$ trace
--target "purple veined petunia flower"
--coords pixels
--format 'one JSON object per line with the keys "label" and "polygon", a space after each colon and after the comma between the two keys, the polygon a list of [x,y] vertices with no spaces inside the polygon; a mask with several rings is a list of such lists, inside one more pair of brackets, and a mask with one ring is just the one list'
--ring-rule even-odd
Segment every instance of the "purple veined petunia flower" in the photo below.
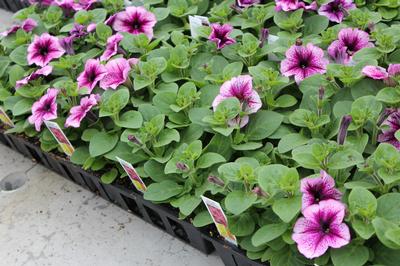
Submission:
{"label": "purple veined petunia flower", "polygon": [[92,95],[84,97],[80,100],[80,105],[72,107],[70,110],[70,114],[67,119],[65,123],[65,127],[70,127],[79,128],[80,126],[81,121],[85,118],[87,114],[93,107],[97,105],[100,98],[100,96],[98,95],[92,94]]}
{"label": "purple veined petunia flower", "polygon": [[123,37],[124,36],[118,33],[117,34],[110,36],[107,40],[106,48],[104,52],[100,58],[101,61],[106,61],[110,59],[110,58],[118,53],[119,43],[122,41]]}
{"label": "purple veined petunia flower", "polygon": [[126,10],[117,14],[113,23],[113,27],[115,31],[120,32],[127,32],[133,34],[139,34],[144,33],[149,39],[153,39],[153,28],[157,22],[156,18],[154,14],[148,11],[143,7],[137,7],[131,6],[126,8]]}
{"label": "purple veined petunia flower", "polygon": [[217,23],[213,23],[215,24],[211,24],[211,33],[208,37],[209,41],[216,43],[217,47],[217,49],[221,49],[225,47],[226,46],[236,43],[235,39],[229,37],[230,33],[233,31],[233,27],[229,24],[223,24],[221,25]]}
{"label": "purple veined petunia flower", "polygon": [[315,178],[309,177],[301,179],[301,185],[300,190],[302,193],[302,210],[303,210],[312,205],[317,204],[321,201],[331,199],[336,200],[340,200],[342,195],[340,191],[335,188],[335,182],[333,178],[327,173],[323,170],[320,171],[320,176]]}
{"label": "purple veined petunia flower", "polygon": [[27,1],[31,4],[35,4],[38,3],[40,5],[45,6],[49,6],[53,4],[54,4],[54,0],[29,0]]}
{"label": "purple veined petunia flower", "polygon": [[29,123],[35,125],[35,129],[39,132],[44,121],[52,120],[57,118],[57,106],[56,99],[58,94],[58,90],[53,88],[49,88],[51,89],[48,89],[46,94],[33,104],[32,109],[32,114],[28,119]]}
{"label": "purple veined petunia flower", "polygon": [[127,60],[123,58],[118,58],[112,60],[108,62],[105,66],[107,72],[103,79],[100,82],[100,87],[104,89],[105,90],[109,88],[111,88],[115,90],[118,86],[124,83],[128,78],[131,67],[128,60]]}
{"label": "purple veined petunia flower", "polygon": [[344,18],[344,17],[348,15],[348,11],[356,8],[356,6],[353,2],[353,0],[332,0],[322,5],[321,6],[318,11],[319,15],[321,15],[326,16],[329,20],[334,22],[341,23]]}
{"label": "purple veined petunia flower", "polygon": [[75,37],[78,38],[88,35],[87,34],[85,27],[85,26],[75,23],[73,27],[70,31],[70,35]]}
{"label": "purple veined petunia flower", "polygon": [[242,8],[244,8],[252,6],[260,3],[262,1],[258,0],[236,0],[236,5]]}
{"label": "purple veined petunia flower", "polygon": [[59,40],[59,42],[61,46],[65,51],[68,55],[74,55],[75,53],[73,45],[74,41],[77,38],[74,36],[68,36]]}
{"label": "purple veined petunia flower", "polygon": [[343,64],[348,64],[351,62],[353,54],[358,51],[364,48],[369,47],[375,46],[370,42],[368,33],[358,29],[346,28],[339,31],[338,39],[331,43],[327,50],[329,55],[335,62]]}
{"label": "purple veined petunia flower", "polygon": [[286,52],[286,58],[281,63],[281,73],[285,76],[289,77],[294,75],[295,81],[298,83],[304,79],[315,74],[325,74],[328,63],[328,60],[324,58],[324,53],[322,49],[310,43],[305,46],[295,44],[289,48]]}
{"label": "purple veined petunia flower", "polygon": [[317,5],[315,1],[313,1],[310,5],[306,5],[303,1],[295,0],[275,0],[276,5],[275,10],[278,11],[293,11],[302,8],[306,10],[315,10],[317,9]]}
{"label": "purple veined petunia flower", "polygon": [[366,66],[362,69],[362,74],[363,74],[368,77],[377,80],[383,80],[388,78],[389,76],[389,75],[385,68],[379,66],[375,66],[370,65]]}
{"label": "purple veined petunia flower", "polygon": [[343,221],[345,214],[345,206],[341,202],[334,200],[327,200],[310,206],[303,211],[304,217],[299,218],[294,226],[292,238],[297,244],[299,252],[307,258],[311,259],[322,256],[327,251],[329,247],[334,248],[339,248],[349,244],[351,237],[349,229],[347,225]]}
{"label": "purple veined petunia flower", "polygon": [[97,0],[80,0],[77,2],[74,0],[54,0],[54,4],[66,10],[75,10],[73,11],[88,10],[95,2],[96,4]]}
{"label": "purple veined petunia flower", "polygon": [[53,67],[48,65],[44,67],[33,72],[29,75],[20,80],[19,79],[16,83],[15,89],[18,89],[25,85],[27,85],[30,81],[38,79],[41,76],[47,76],[51,74],[53,69]]}
{"label": "purple veined petunia flower", "polygon": [[86,61],[84,70],[79,76],[77,79],[78,83],[78,86],[81,90],[82,88],[86,88],[88,89],[88,93],[90,94],[97,84],[104,78],[107,73],[106,67],[102,65],[98,59],[90,59]]}
{"label": "purple veined petunia flower", "polygon": [[9,29],[1,33],[0,32],[0,36],[4,36],[5,37],[16,32],[20,29],[24,30],[26,32],[30,32],[34,30],[37,26],[37,22],[33,19],[29,18],[25,20],[24,20],[22,24],[23,25],[15,25],[13,26]]}
{"label": "purple veined petunia flower", "polygon": [[[250,114],[255,113],[262,107],[262,103],[260,98],[257,92],[253,90],[252,81],[252,77],[249,75],[243,75],[232,78],[231,80],[224,82],[220,89],[220,92],[214,100],[212,104],[214,112],[220,103],[226,99],[234,97],[240,101],[243,110],[246,114]],[[249,117],[247,115],[245,116],[236,118],[229,122],[229,126],[234,126],[238,125],[243,128],[249,121]]]}
{"label": "purple veined petunia flower", "polygon": [[400,150],[400,142],[396,137],[395,135],[396,131],[400,129],[400,111],[398,108],[397,110],[392,112],[382,124],[382,125],[386,126],[383,130],[382,128],[382,133],[378,136],[378,140],[379,142],[388,143]]}
{"label": "purple veined petunia flower", "polygon": [[60,44],[58,38],[52,36],[47,33],[45,33],[40,36],[35,36],[34,41],[29,45],[28,49],[28,53],[27,60],[30,65],[35,64],[42,67],[48,64],[51,60],[59,58],[65,53],[65,51]]}
{"label": "purple veined petunia flower", "polygon": [[112,27],[113,27],[115,20],[117,16],[117,14],[115,14],[111,15],[109,18],[108,17],[104,23],[109,26]]}

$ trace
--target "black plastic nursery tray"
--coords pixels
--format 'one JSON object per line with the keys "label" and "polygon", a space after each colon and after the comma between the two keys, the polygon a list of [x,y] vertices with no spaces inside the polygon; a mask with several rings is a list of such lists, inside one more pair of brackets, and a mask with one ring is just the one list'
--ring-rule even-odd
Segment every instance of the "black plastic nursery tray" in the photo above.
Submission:
{"label": "black plastic nursery tray", "polygon": [[29,6],[28,0],[0,0],[0,9],[4,9],[10,11],[15,12],[28,6]]}
{"label": "black plastic nursery tray", "polygon": [[56,172],[65,178],[99,195],[105,199],[114,203],[160,229],[192,246],[205,254],[209,254],[215,250],[226,266],[255,266],[268,265],[248,259],[242,250],[228,244],[224,241],[215,237],[211,237],[209,233],[205,230],[200,230],[187,221],[179,220],[177,211],[168,206],[162,205],[157,205],[144,199],[141,193],[133,189],[129,189],[124,186],[117,184],[106,185],[101,182],[99,177],[94,173],[88,172],[70,162],[64,158],[51,153],[47,153],[42,151],[37,143],[33,143],[25,138],[11,134],[4,134],[0,129],[0,142],[16,151]]}

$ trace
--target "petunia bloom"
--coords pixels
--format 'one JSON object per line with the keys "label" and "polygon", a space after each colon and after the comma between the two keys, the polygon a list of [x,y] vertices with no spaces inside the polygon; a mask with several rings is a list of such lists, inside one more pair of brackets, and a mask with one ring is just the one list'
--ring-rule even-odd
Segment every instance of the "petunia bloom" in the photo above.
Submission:
{"label": "petunia bloom", "polygon": [[75,53],[75,51],[73,46],[74,40],[77,38],[74,36],[69,36],[62,38],[59,42],[62,48],[65,50],[66,54],[70,55],[74,55]]}
{"label": "petunia bloom", "polygon": [[320,171],[320,176],[315,178],[309,177],[301,179],[301,185],[300,190],[302,193],[302,210],[314,204],[318,204],[321,201],[330,199],[339,200],[341,199],[341,192],[335,188],[335,182],[333,178],[327,173],[323,170]]}
{"label": "petunia bloom", "polygon": [[118,58],[108,62],[105,66],[107,72],[103,79],[100,82],[100,87],[104,89],[105,90],[109,88],[111,88],[115,90],[118,86],[124,83],[128,78],[129,72],[131,69],[131,65],[130,67],[129,61],[123,58]]}
{"label": "petunia bloom", "polygon": [[31,4],[35,4],[37,3],[43,6],[49,6],[53,4],[54,2],[54,0],[29,0],[27,1]]}
{"label": "petunia bloom", "polygon": [[4,36],[5,37],[11,34],[16,32],[20,29],[24,30],[26,32],[30,32],[36,28],[37,26],[37,22],[33,19],[29,18],[25,20],[24,20],[22,24],[23,25],[15,25],[13,26],[9,29],[8,30],[1,33],[0,32],[0,36]]}
{"label": "petunia bloom", "polygon": [[42,125],[44,121],[52,120],[57,118],[57,106],[56,99],[58,94],[58,90],[53,88],[49,89],[48,89],[46,94],[33,104],[32,109],[32,114],[28,119],[28,120],[30,124],[34,124],[35,126],[36,131],[40,131]]}
{"label": "petunia bloom", "polygon": [[211,26],[212,31],[208,38],[209,40],[217,44],[217,49],[221,49],[228,45],[230,45],[234,43],[236,43],[235,39],[229,37],[230,33],[232,32],[233,28],[230,24],[223,24],[221,25],[217,23],[211,24]]}
{"label": "petunia bloom", "polygon": [[321,6],[318,11],[319,15],[321,15],[326,16],[329,20],[334,22],[341,23],[344,17],[348,15],[348,11],[356,8],[356,6],[353,2],[353,0],[332,0],[322,5]]}
{"label": "petunia bloom", "polygon": [[80,0],[76,2],[75,0],[54,0],[54,4],[68,11],[72,10],[77,11],[84,10],[88,10],[93,4],[97,2],[97,0]]}
{"label": "petunia bloom", "polygon": [[298,83],[304,79],[317,73],[324,74],[326,71],[328,63],[328,60],[324,58],[324,53],[322,49],[310,43],[305,46],[298,45],[294,45],[286,51],[286,58],[281,63],[281,73],[285,76],[289,77],[294,75],[296,83]]}
{"label": "petunia bloom", "polygon": [[77,79],[79,88],[87,88],[89,93],[93,92],[92,91],[95,87],[104,77],[107,73],[106,67],[101,64],[99,60],[94,59],[90,59],[86,61],[84,70],[79,76]]}
{"label": "petunia bloom", "polygon": [[82,37],[87,35],[86,28],[85,26],[75,23],[73,27],[70,31],[70,35],[75,37],[78,38]]}
{"label": "petunia bloom", "polygon": [[249,7],[260,3],[260,0],[236,0],[236,5],[242,8]]}
{"label": "petunia bloom", "polygon": [[38,79],[41,76],[47,76],[51,74],[53,69],[53,67],[48,65],[49,66],[46,66],[33,72],[29,75],[20,80],[17,81],[16,84],[15,88],[18,89],[25,85],[26,85],[31,81]]}
{"label": "petunia bloom", "polygon": [[127,32],[133,34],[139,34],[144,33],[149,39],[153,39],[153,28],[157,22],[156,18],[154,14],[148,11],[143,7],[130,6],[126,8],[126,10],[117,14],[113,23],[113,27],[115,31],[120,32]]}
{"label": "petunia bloom", "polygon": [[397,110],[392,112],[388,117],[382,124],[382,125],[386,126],[382,129],[382,133],[378,136],[378,141],[391,144],[399,150],[400,150],[400,142],[396,137],[395,135],[396,131],[400,129],[400,111],[398,108]]}
{"label": "petunia bloom", "polygon": [[30,65],[35,64],[42,67],[48,64],[52,60],[60,57],[66,52],[61,46],[57,37],[52,36],[47,33],[45,33],[40,36],[35,36],[34,41],[29,45],[28,49],[28,53],[27,60]]}
{"label": "petunia bloom", "polygon": [[295,0],[275,0],[276,5],[275,10],[278,11],[294,11],[298,9],[302,8],[306,10],[315,10],[317,9],[317,5],[315,1],[313,1],[310,5],[306,5],[303,1]]}
{"label": "petunia bloom", "polygon": [[338,39],[331,43],[327,50],[329,55],[335,62],[343,64],[350,64],[353,54],[362,49],[368,47],[373,47],[374,45],[370,42],[368,33],[358,29],[346,28],[339,31]]}
{"label": "petunia bloom", "polygon": [[362,74],[376,80],[380,80],[387,79],[389,75],[388,74],[385,68],[379,66],[375,66],[367,65],[369,66],[365,66],[362,70]]}
{"label": "petunia bloom", "polygon": [[341,202],[334,200],[327,200],[310,206],[303,211],[304,217],[299,218],[294,226],[292,238],[297,244],[298,249],[301,254],[310,259],[322,256],[327,251],[329,247],[334,248],[339,248],[349,244],[351,238],[349,228],[343,221],[345,214],[345,207]]}
{"label": "petunia bloom", "polygon": [[67,119],[65,123],[65,127],[70,127],[79,128],[80,126],[81,121],[85,118],[87,114],[92,108],[98,104],[98,101],[100,96],[98,95],[93,94],[89,96],[87,96],[82,98],[79,106],[75,106],[70,109],[70,114]]}
{"label": "petunia bloom", "polygon": [[369,66],[371,65],[366,66],[362,69],[362,73],[366,76],[373,79],[378,80],[383,80],[386,85],[391,86],[396,86],[397,83],[396,78],[400,73],[400,64],[390,64],[387,70],[381,67],[377,66]]}
{"label": "petunia bloom", "polygon": [[[260,98],[257,92],[253,90],[252,83],[252,77],[249,75],[243,75],[232,78],[231,80],[224,82],[220,89],[220,92],[214,100],[212,104],[214,111],[215,111],[220,103],[226,99],[234,97],[240,101],[243,111],[247,114],[255,113],[262,107],[262,103]],[[244,127],[248,123],[249,117],[246,115],[229,122],[231,126],[239,125],[240,127]]]}
{"label": "petunia bloom", "polygon": [[101,61],[105,61],[110,59],[113,56],[117,54],[119,46],[118,48],[118,46],[121,41],[122,41],[123,37],[124,36],[118,33],[114,35],[109,37],[107,41],[106,49],[100,58]]}

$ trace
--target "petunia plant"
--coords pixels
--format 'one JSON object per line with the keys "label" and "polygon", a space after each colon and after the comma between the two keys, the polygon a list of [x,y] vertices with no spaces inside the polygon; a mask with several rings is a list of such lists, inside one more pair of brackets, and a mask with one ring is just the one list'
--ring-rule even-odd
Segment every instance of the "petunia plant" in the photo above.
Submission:
{"label": "petunia plant", "polygon": [[400,51],[399,4],[395,1],[330,0],[326,1],[296,0],[216,0],[175,0],[161,1],[81,0],[29,0],[32,5],[14,15],[19,22],[0,34],[0,105],[16,125],[11,128],[1,127],[7,134],[23,134],[47,152],[61,153],[61,149],[45,125],[46,120],[56,122],[76,149],[68,160],[86,170],[95,171],[104,184],[117,184],[129,190],[134,189],[119,162],[120,158],[132,164],[147,186],[144,198],[159,204],[169,204],[180,217],[216,236],[211,217],[200,199],[205,196],[219,202],[225,211],[230,231],[237,237],[239,246],[250,259],[277,265],[397,265],[400,246]]}

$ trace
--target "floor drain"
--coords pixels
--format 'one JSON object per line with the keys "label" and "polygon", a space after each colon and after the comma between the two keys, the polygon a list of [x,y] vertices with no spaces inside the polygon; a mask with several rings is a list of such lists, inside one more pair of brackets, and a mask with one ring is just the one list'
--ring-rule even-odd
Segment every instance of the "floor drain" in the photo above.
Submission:
{"label": "floor drain", "polygon": [[27,181],[27,177],[25,173],[21,172],[14,172],[4,177],[0,182],[0,191],[12,192],[13,191],[17,190],[23,186],[26,182]]}

